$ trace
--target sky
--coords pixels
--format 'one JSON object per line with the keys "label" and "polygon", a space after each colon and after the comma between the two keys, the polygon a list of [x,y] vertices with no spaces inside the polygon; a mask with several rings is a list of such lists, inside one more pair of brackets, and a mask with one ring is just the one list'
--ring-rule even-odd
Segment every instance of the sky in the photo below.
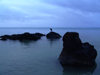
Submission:
{"label": "sky", "polygon": [[99,22],[100,16],[100,0],[0,0],[0,27],[100,27],[100,20]]}

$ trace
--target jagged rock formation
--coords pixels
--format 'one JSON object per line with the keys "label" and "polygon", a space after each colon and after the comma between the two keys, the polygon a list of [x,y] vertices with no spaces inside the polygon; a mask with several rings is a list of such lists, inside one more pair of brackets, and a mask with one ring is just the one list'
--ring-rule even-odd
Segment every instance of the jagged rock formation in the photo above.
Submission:
{"label": "jagged rock formation", "polygon": [[97,51],[93,48],[95,47],[91,45],[87,42],[86,43],[82,43],[79,37],[79,34],[76,32],[67,32],[63,37],[63,49],[59,57],[60,63],[63,65],[80,66],[93,66],[95,63],[95,59],[97,55]]}

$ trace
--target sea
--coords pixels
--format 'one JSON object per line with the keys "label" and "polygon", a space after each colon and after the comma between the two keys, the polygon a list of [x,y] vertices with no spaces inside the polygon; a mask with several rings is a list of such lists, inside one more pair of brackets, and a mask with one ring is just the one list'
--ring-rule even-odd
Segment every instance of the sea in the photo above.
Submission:
{"label": "sea", "polygon": [[[100,28],[53,28],[53,31],[59,33],[63,38],[63,35],[67,32],[78,32],[83,43],[84,42],[88,42],[92,45],[94,45],[94,47],[97,51],[97,55],[96,62],[97,65],[93,68],[87,69],[89,68],[82,69],[84,68],[67,67],[66,68],[64,67],[60,64],[58,59],[63,47],[63,43],[62,38],[58,40],[48,40],[45,36],[40,39],[41,40],[35,41],[22,41],[24,42],[16,41],[10,41],[12,40],[2,41],[0,39],[0,75],[99,75],[100,73]],[[26,32],[35,33],[39,32],[40,33],[48,34],[50,31],[50,29],[48,28],[0,28],[0,36],[3,35],[20,34]]]}

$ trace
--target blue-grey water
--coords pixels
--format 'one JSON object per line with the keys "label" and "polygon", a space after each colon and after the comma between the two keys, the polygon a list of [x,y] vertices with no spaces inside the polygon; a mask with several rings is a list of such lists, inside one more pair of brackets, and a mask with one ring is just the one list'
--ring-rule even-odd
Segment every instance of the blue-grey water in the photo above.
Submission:
{"label": "blue-grey water", "polygon": [[[0,41],[0,75],[99,75],[100,73],[100,39],[100,29],[98,28],[54,28],[53,31],[54,31],[62,35],[62,36],[67,32],[73,32],[71,31],[78,32],[80,35],[80,37],[83,42],[90,42],[90,44],[94,45],[94,46],[98,53],[96,60],[97,65],[96,67],[92,69],[92,68],[88,70],[89,69],[80,69],[68,67],[66,69],[61,66],[58,60],[58,58],[62,49],[63,46],[61,45],[63,44],[62,39],[53,41],[47,40],[46,37],[42,37],[40,40],[36,41],[27,41],[23,42],[15,41],[7,40],[9,41]],[[46,34],[49,32],[49,28],[0,28],[0,35],[10,34],[14,34],[28,32],[33,33],[38,32]]]}

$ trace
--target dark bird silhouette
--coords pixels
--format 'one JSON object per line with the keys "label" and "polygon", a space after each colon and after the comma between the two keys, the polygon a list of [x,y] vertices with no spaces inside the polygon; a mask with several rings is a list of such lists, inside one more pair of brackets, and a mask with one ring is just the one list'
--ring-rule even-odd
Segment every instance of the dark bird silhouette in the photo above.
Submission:
{"label": "dark bird silhouette", "polygon": [[52,32],[52,28],[50,28],[51,33]]}

